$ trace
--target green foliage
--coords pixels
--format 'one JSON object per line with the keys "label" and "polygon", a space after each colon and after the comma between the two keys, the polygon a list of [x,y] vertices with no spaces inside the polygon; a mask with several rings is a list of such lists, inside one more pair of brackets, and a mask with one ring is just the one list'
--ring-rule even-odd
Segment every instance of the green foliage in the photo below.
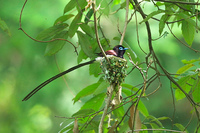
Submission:
{"label": "green foliage", "polygon": [[67,3],[64,9],[64,14],[67,13],[67,12],[72,10],[77,4],[76,0],[70,0],[70,2],[68,2],[68,5]]}
{"label": "green foliage", "polygon": [[87,109],[91,109],[91,108],[95,111],[92,113],[94,113],[100,109],[104,101],[106,95],[104,92],[96,95],[95,95],[90,99],[86,102],[85,103],[81,108],[80,110]]}
{"label": "green foliage", "polygon": [[[114,83],[123,86],[122,93],[129,98],[133,102],[137,102],[131,98],[140,96],[144,92],[140,89],[129,84],[122,84],[126,76],[127,60],[116,58],[109,58],[109,64],[104,58],[100,64],[96,63],[89,65],[89,74],[98,77],[101,72],[101,68],[104,75],[104,79],[100,78],[98,82],[88,86],[81,90],[73,99],[74,103],[75,103],[85,97],[92,97],[85,102],[78,112],[75,113],[71,116],[78,118],[77,122],[80,130],[91,132],[98,131],[94,127],[98,125],[101,115],[96,112],[103,108],[104,99],[106,98],[106,89],[109,85]],[[58,38],[68,39],[77,35],[80,48],[79,54],[77,58],[78,63],[88,58],[93,59],[96,57],[96,53],[100,53],[96,40],[96,34],[94,30],[93,19],[92,17],[95,13],[91,7],[93,3],[87,3],[86,1],[76,0],[70,0],[64,9],[64,15],[60,17],[55,21],[53,26],[45,30],[38,35],[37,39],[43,40],[49,38],[53,39]],[[179,6],[171,3],[166,3],[156,2],[157,7],[164,7],[164,9],[160,8],[149,13],[139,24],[145,23],[156,17],[159,21],[158,32],[161,37],[162,33],[165,37],[168,32],[164,31],[165,25],[171,21],[176,21],[179,26],[181,25],[181,29],[183,37],[189,46],[191,46],[194,40],[195,34],[195,30],[199,29],[194,20],[188,12],[184,11],[184,9],[191,10],[191,13],[195,14],[195,7],[191,5],[180,4]],[[175,77],[178,78],[177,82],[183,90],[180,90],[174,83],[172,86],[175,90],[175,99],[180,100],[186,97],[183,91],[188,94],[191,93],[195,102],[200,103],[199,93],[200,95],[199,71],[194,69],[195,63],[199,61],[199,59],[194,59],[190,61],[184,60],[183,62],[185,65],[178,70]],[[149,115],[149,111],[143,102],[139,100],[138,105],[138,109],[143,116],[146,122],[141,124],[143,129],[147,129],[147,124],[153,129],[165,129],[161,121],[164,120],[171,119],[168,117],[164,117],[157,118],[153,116]],[[57,40],[49,43],[46,50],[46,55],[53,55],[63,48],[64,44],[65,44],[63,40]],[[97,9],[99,16],[104,15],[108,17],[111,12],[112,7],[109,2],[96,1],[95,4],[101,7]],[[113,110],[113,118],[118,121],[124,116],[126,105]],[[101,44],[104,49],[107,49],[111,39],[106,39],[102,31],[99,38]],[[114,6],[119,5],[117,8],[117,12],[120,10],[124,10],[126,6],[126,1],[115,1],[111,2]],[[121,120],[121,127],[116,128],[121,132],[127,131],[130,128],[127,126],[128,118],[123,119],[125,120]],[[128,43],[123,40],[124,45],[129,48],[130,57],[135,60],[139,60],[137,56]],[[66,126],[61,132],[67,131],[71,132],[73,127],[71,126]],[[175,124],[178,129],[183,130],[182,125],[180,124]],[[113,40],[120,42],[120,37],[114,37]],[[75,15],[70,12],[76,8]],[[86,121],[90,123],[89,125],[85,126]],[[97,27],[99,33],[101,27]],[[175,22],[170,26],[173,28]],[[104,128],[105,131],[109,131],[109,129]],[[104,123],[102,127],[107,127]],[[73,21],[68,22],[70,18]],[[153,131],[157,133],[161,131]],[[131,7],[135,8],[133,4]]]}
{"label": "green foliage", "polygon": [[165,26],[165,24],[169,18],[169,15],[167,14],[166,14],[162,15],[162,16],[159,23],[159,34],[161,35]]}
{"label": "green foliage", "polygon": [[92,9],[90,9],[87,13],[85,17],[84,22],[87,24],[89,22],[91,17],[92,17],[93,13],[94,13]]}
{"label": "green foliage", "polygon": [[186,128],[182,125],[178,123],[177,123],[173,125],[177,126],[176,127],[182,131],[186,132],[187,133],[188,133],[188,131],[184,129]]}
{"label": "green foliage", "polygon": [[71,23],[69,27],[69,36],[72,37],[73,37],[77,30],[79,26],[80,21],[81,23],[82,14],[80,11],[75,17]]}
{"label": "green foliage", "polygon": [[62,49],[62,48],[65,44],[65,40],[61,40],[63,39],[67,39],[68,37],[68,31],[63,31],[55,35],[52,39],[63,38],[59,40],[60,39],[50,42],[49,43],[46,48],[45,52],[45,56],[46,55],[50,56],[55,54]]}
{"label": "green foliage", "polygon": [[7,25],[5,21],[3,21],[0,17],[0,27],[4,32],[10,36],[11,36],[11,34],[10,30]]}
{"label": "green foliage", "polygon": [[72,14],[67,14],[69,15],[64,15],[56,19],[56,22],[55,20],[54,25],[57,25],[66,21],[75,16]]}
{"label": "green foliage", "polygon": [[62,23],[58,25],[55,25],[49,28],[44,30],[45,31],[40,32],[36,38],[38,40],[43,40],[48,39],[56,35],[68,26],[69,26],[69,25],[65,23]]}
{"label": "green foliage", "polygon": [[74,100],[74,103],[78,101],[81,97],[83,97],[93,94],[93,93],[97,88],[100,84],[101,83],[96,83],[94,84],[93,84],[83,89],[81,89],[83,90],[79,92],[73,100]]}
{"label": "green foliage", "polygon": [[[199,98],[200,93],[200,89],[199,85],[200,85],[199,79],[200,81],[199,74],[200,76],[199,69],[200,68],[195,69],[197,63],[198,65],[200,62],[200,60],[198,59],[193,59],[188,61],[186,60],[182,60],[182,61],[185,65],[178,70],[177,73],[178,74],[177,77],[180,77],[178,81],[177,82],[182,88],[185,92],[189,94],[191,91],[194,101],[198,103],[200,102],[200,96]],[[173,84],[173,88],[175,88],[176,89],[175,94],[176,99],[179,100],[180,100],[186,97],[184,93],[179,89],[178,88],[177,86]]]}
{"label": "green foliage", "polygon": [[[186,42],[191,46],[194,39],[195,32],[195,28],[192,24],[185,20],[183,20],[182,23],[182,33]],[[190,21],[195,22],[193,20]]]}
{"label": "green foliage", "polygon": [[140,24],[147,21],[152,18],[152,17],[161,13],[165,13],[165,11],[163,10],[156,10],[158,11],[154,11],[148,15],[145,19],[140,22]]}
{"label": "green foliage", "polygon": [[91,58],[95,56],[95,53],[93,51],[91,42],[86,34],[83,33],[79,31],[76,33],[78,34],[79,44],[80,44],[83,51],[87,56]]}
{"label": "green foliage", "polygon": [[[182,60],[184,66],[178,69],[175,76],[166,71],[157,57],[154,50],[149,42],[153,40],[148,31],[148,44],[143,40],[147,38],[137,31],[137,39],[140,44],[140,36],[143,36],[141,43],[144,43],[142,47],[139,45],[140,49],[134,52],[132,48],[136,49],[136,36],[134,39],[135,29],[139,29],[140,25],[133,28],[129,26],[137,21],[144,25],[145,22],[147,26],[152,21],[159,21],[156,26],[159,31],[152,30],[157,35],[166,37],[166,34],[172,31],[173,35],[176,36],[173,32],[175,25],[180,27],[181,36],[190,48],[194,44],[196,32],[200,29],[198,25],[199,20],[198,11],[194,5],[186,4],[188,1],[177,1],[176,5],[174,2],[152,2],[147,0],[140,3],[136,1],[129,1],[129,9],[126,9],[126,1],[117,0],[111,1],[107,1],[97,0],[95,4],[95,11],[91,8],[92,4],[84,0],[70,0],[66,5],[63,12],[64,14],[56,19],[53,25],[39,33],[36,38],[39,42],[48,42],[46,47],[45,54],[49,56],[54,55],[64,48],[66,42],[73,45],[78,54],[76,58],[77,62],[79,63],[87,59],[93,60],[97,57],[97,53],[101,52],[98,44],[101,44],[104,50],[112,49],[113,46],[120,44],[123,31],[121,25],[126,25],[126,23],[122,22],[120,17],[125,18],[127,11],[131,11],[127,20],[128,30],[126,31],[134,31],[134,34],[128,34],[125,32],[125,38],[122,42],[123,46],[128,47],[126,59],[122,59],[117,57],[108,58],[110,63],[103,57],[99,65],[99,63],[90,64],[89,69],[90,78],[99,78],[98,82],[89,85],[78,92],[73,99],[74,104],[77,104],[77,101],[82,101],[82,106],[76,113],[75,110],[71,116],[74,122],[68,121],[64,128],[60,130],[61,133],[66,132],[74,132],[75,127],[81,132],[98,132],[98,127],[101,120],[107,98],[110,92],[106,89],[113,84],[117,84],[117,86],[122,86],[122,91],[120,97],[121,103],[116,106],[112,105],[112,100],[110,102],[107,114],[112,115],[111,116],[111,120],[108,115],[106,115],[102,125],[104,132],[108,132],[112,129],[116,132],[127,132],[132,129],[128,126],[130,118],[137,117],[130,114],[136,112],[131,112],[130,107],[133,105],[137,105],[135,110],[140,112],[138,118],[143,120],[142,122],[134,121],[141,126],[140,129],[159,129],[152,132],[160,132],[159,130],[167,130],[163,121],[168,120],[173,121],[167,116],[157,117],[153,116],[149,109],[151,106],[147,105],[144,99],[155,93],[151,88],[155,89],[156,80],[162,85],[162,76],[171,77],[170,83],[176,78],[175,82],[180,85],[171,84],[175,91],[175,97],[177,101],[187,97],[187,93],[195,103],[194,109],[200,102],[200,71],[199,69],[200,59]],[[113,29],[106,29],[106,24],[104,20],[113,18],[112,15],[118,19],[119,17],[116,28],[119,32],[115,35],[108,37],[110,33],[114,34]],[[9,28],[3,20],[0,20],[0,28],[10,35]],[[145,10],[146,6],[143,2],[153,3],[153,10]],[[141,53],[147,57],[142,59],[142,63],[135,53],[139,51],[143,51]],[[174,124],[174,126],[181,131],[185,131],[185,127],[179,123]],[[127,77],[126,69],[130,70],[130,72],[128,83],[123,83]],[[138,20],[137,14],[135,12],[140,13],[143,19]],[[130,73],[137,69],[141,75]],[[166,25],[171,25],[171,30],[166,29]],[[94,21],[96,19],[97,20],[96,27],[95,26]],[[142,76],[142,82],[138,77]],[[119,92],[115,89],[115,95]],[[106,124],[110,121],[110,127]],[[67,49],[70,54],[73,52]],[[144,14],[139,10],[144,10]],[[113,15],[119,13],[117,17]],[[97,18],[93,18],[95,13]],[[142,50],[145,46],[147,50]],[[164,64],[167,59],[163,59]],[[87,76],[83,77],[90,80]],[[98,37],[99,41],[98,43],[96,37]],[[129,42],[129,38],[131,38],[131,43]],[[103,73],[103,77],[99,75]],[[149,95],[149,91],[153,91]],[[114,99],[114,95],[110,98]],[[194,3],[194,0],[189,1]],[[74,39],[77,39],[74,44]],[[113,19],[111,23],[116,20]],[[146,133],[147,131],[140,131]],[[135,63],[134,65],[131,61]]]}

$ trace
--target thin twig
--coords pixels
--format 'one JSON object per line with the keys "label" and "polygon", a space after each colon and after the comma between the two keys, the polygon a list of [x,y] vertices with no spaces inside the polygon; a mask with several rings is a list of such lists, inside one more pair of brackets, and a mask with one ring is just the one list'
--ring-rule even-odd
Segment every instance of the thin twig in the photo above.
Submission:
{"label": "thin twig", "polygon": [[93,2],[92,4],[92,8],[94,13],[94,24],[95,32],[97,43],[103,55],[109,64],[110,64],[110,62],[107,57],[105,52],[100,42],[98,32],[97,23],[96,12],[95,3],[97,2]]}
{"label": "thin twig", "polygon": [[127,27],[128,21],[129,5],[129,0],[126,0],[126,11],[125,22],[123,31],[120,41],[119,45],[122,45],[123,43],[123,42],[125,35]]}
{"label": "thin twig", "polygon": [[129,60],[131,64],[132,64],[138,69],[142,76],[143,80],[143,84],[144,84],[141,92],[136,101],[135,107],[134,110],[134,117],[132,118],[134,118],[132,122],[132,130],[133,128],[132,133],[133,133],[134,128],[135,124],[136,116],[137,113],[136,113],[140,99],[145,92],[146,88],[147,81],[147,77],[146,76],[148,75],[145,76],[141,68],[136,65],[132,60],[130,55],[127,56],[129,56]]}
{"label": "thin twig", "polygon": [[[75,97],[75,95],[69,86],[64,76],[64,74],[62,77],[65,83],[65,84],[72,95]],[[56,55],[54,55],[55,62],[57,67],[59,71],[60,74],[62,72],[58,64],[56,57]],[[80,101],[80,100],[79,99],[79,101]]]}
{"label": "thin twig", "polygon": [[197,50],[192,48],[188,45],[183,42],[175,36],[175,35],[172,31],[168,24],[167,23],[168,28],[173,36],[181,43],[185,46],[194,51],[195,52],[200,52],[200,51]]}
{"label": "thin twig", "polygon": [[106,43],[110,46],[108,39],[106,37],[100,24],[100,20],[101,20],[99,16],[99,20],[98,18],[99,22],[98,20],[99,28],[103,37],[106,41]]}
{"label": "thin twig", "polygon": [[173,108],[174,108],[172,118],[172,128],[173,130],[175,118],[176,108],[175,102],[175,98],[172,87],[172,83],[170,81],[170,87],[172,96]]}
{"label": "thin twig", "polygon": [[21,26],[17,29],[20,30],[27,36],[31,39],[37,42],[48,43],[48,42],[52,42],[58,40],[60,40],[65,41],[69,43],[74,47],[76,55],[77,54],[78,55],[77,47],[71,42],[66,39],[60,38],[55,38],[48,41],[44,41],[38,40],[32,37],[26,32],[25,31],[22,27],[22,17],[23,11],[28,0],[25,0],[25,1],[22,7],[20,14],[19,21],[19,26]]}
{"label": "thin twig", "polygon": [[136,32],[138,44],[139,47],[144,54],[147,55],[147,54],[143,49],[140,44],[139,36],[138,25],[137,17],[137,13],[135,13],[135,17],[136,25]]}

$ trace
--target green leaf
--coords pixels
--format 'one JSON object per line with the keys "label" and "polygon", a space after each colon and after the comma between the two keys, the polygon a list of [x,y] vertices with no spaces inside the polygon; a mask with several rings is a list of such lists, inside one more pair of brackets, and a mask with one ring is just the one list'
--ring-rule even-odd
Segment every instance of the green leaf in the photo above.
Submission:
{"label": "green leaf", "polygon": [[165,7],[165,11],[167,11],[169,15],[174,15],[175,11],[176,13],[179,8],[178,6],[173,3],[168,3],[166,2],[164,3]]}
{"label": "green leaf", "polygon": [[106,1],[102,2],[100,2],[101,5],[100,12],[103,12],[104,15],[108,16],[110,12],[109,3]]}
{"label": "green leaf", "polygon": [[139,24],[143,24],[142,23],[147,21],[152,17],[161,13],[164,13],[166,11],[164,10],[156,10],[158,11],[154,11],[147,16],[144,20],[139,23]]}
{"label": "green leaf", "polygon": [[104,80],[101,80],[101,79],[97,82],[101,82],[101,83],[96,90],[95,89],[94,95],[96,95],[103,92],[106,93],[106,90],[108,89],[106,89],[109,85],[109,83]]}
{"label": "green leaf", "polygon": [[194,86],[193,91],[192,93],[193,99],[196,103],[200,103],[200,80],[198,76],[197,75],[198,80],[196,80],[196,82],[194,84],[195,88]]}
{"label": "green leaf", "polygon": [[11,36],[11,34],[10,30],[5,22],[6,21],[3,21],[0,17],[0,28],[6,33],[10,36]]}
{"label": "green leaf", "polygon": [[35,38],[38,40],[44,40],[56,35],[58,33],[64,29],[68,26],[68,24],[62,23],[63,24],[55,25],[53,26],[47,29],[46,29],[39,33],[37,37]]}
{"label": "green leaf", "polygon": [[74,126],[74,122],[70,122],[68,125],[61,129],[58,133],[66,133],[71,131],[72,132]]}
{"label": "green leaf", "polygon": [[73,37],[75,33],[76,33],[79,26],[79,24],[81,21],[82,16],[82,12],[79,12],[72,21],[69,27],[69,36],[72,37]]}
{"label": "green leaf", "polygon": [[186,64],[190,64],[195,62],[200,61],[200,57],[199,59],[195,59],[189,60],[190,61],[183,59],[185,60],[181,60],[182,62],[182,63]]}
{"label": "green leaf", "polygon": [[130,128],[128,124],[127,125],[128,121],[124,121],[126,122],[122,122],[120,125],[120,126],[121,127],[116,130],[120,133],[126,133],[129,129],[130,131]]}
{"label": "green leaf", "polygon": [[[192,77],[196,75],[189,75],[184,77],[183,77],[179,79],[177,83],[180,85],[183,90],[187,93],[190,91],[193,84],[194,80]],[[185,98],[185,94],[176,86],[174,84],[171,86],[176,89],[175,92],[175,96],[177,100],[181,100],[181,99]]]}
{"label": "green leaf", "polygon": [[81,110],[84,109],[91,109],[91,108],[96,111],[98,111],[101,107],[104,101],[104,99],[106,95],[106,93],[101,93],[97,95],[95,95],[84,104],[81,108]]}
{"label": "green leaf", "polygon": [[114,116],[118,118],[122,118],[123,117],[125,113],[124,108],[123,106],[120,107],[114,110],[113,111]]}
{"label": "green leaf", "polygon": [[[147,129],[147,126],[143,124],[142,125],[141,129]],[[148,133],[148,131],[144,130],[145,131],[140,131],[140,133]]]}
{"label": "green leaf", "polygon": [[[160,128],[157,124],[153,123],[150,123],[150,124],[153,130],[154,129],[160,129]],[[161,133],[161,131],[156,131],[156,130],[152,133]]]}
{"label": "green leaf", "polygon": [[77,0],[76,1],[77,5],[76,6],[77,10],[82,12],[85,11],[85,6],[87,5],[87,1],[85,0],[78,0],[78,3]]}
{"label": "green leaf", "polygon": [[161,35],[165,26],[166,21],[168,20],[169,16],[168,14],[164,14],[161,18],[159,24],[159,34]]}
{"label": "green leaf", "polygon": [[78,56],[77,60],[78,64],[84,59],[87,59],[88,57],[83,51],[82,49],[81,49],[78,55]]}
{"label": "green leaf", "polygon": [[93,13],[93,9],[90,9],[87,13],[85,17],[84,22],[87,24],[89,22],[91,17],[92,17]]}
{"label": "green leaf", "polygon": [[188,133],[188,131],[184,129],[186,128],[182,125],[178,123],[177,123],[175,124],[174,124],[179,130],[184,131],[187,133]]}
{"label": "green leaf", "polygon": [[159,119],[153,116],[150,116],[146,117],[151,119],[150,122],[155,122],[161,129],[163,126]]}
{"label": "green leaf", "polygon": [[[176,14],[176,16],[178,19],[177,20],[183,19],[192,25],[197,29],[200,30],[199,26],[197,26],[195,21],[191,18],[190,19],[190,15],[187,13],[179,12],[181,13]],[[182,21],[179,22],[182,23]]]}
{"label": "green leaf", "polygon": [[[183,66],[184,67],[179,68],[177,72],[175,73],[178,74],[182,74],[189,70],[190,68],[194,66],[194,64],[187,64]],[[174,76],[177,77],[179,75]]]}
{"label": "green leaf", "polygon": [[72,115],[72,117],[83,117],[95,112],[95,110],[91,108],[89,109],[82,109]]}
{"label": "green leaf", "polygon": [[69,15],[64,15],[56,19],[56,22],[55,20],[54,25],[57,25],[66,21],[75,15],[71,14],[67,14]]}
{"label": "green leaf", "polygon": [[[162,129],[159,127],[154,123],[150,123],[150,124],[152,128],[153,129]],[[155,130],[153,130],[153,132],[151,133],[163,133],[163,131]],[[163,129],[164,129],[164,128],[163,127]]]}
{"label": "green leaf", "polygon": [[172,119],[168,117],[163,116],[163,117],[156,118],[160,121],[161,120],[167,120],[168,119],[172,121]]}
{"label": "green leaf", "polygon": [[74,99],[73,97],[74,103],[77,102],[80,98],[93,94],[93,93],[97,88],[100,84],[101,83],[95,83],[93,84],[88,86],[80,91],[75,97]]}
{"label": "green leaf", "polygon": [[185,20],[183,20],[182,23],[182,33],[185,41],[191,46],[193,42],[195,34],[195,28],[192,24]]}
{"label": "green leaf", "polygon": [[[130,89],[131,91],[135,91],[133,92],[131,93],[133,94],[138,91],[138,88],[135,87],[129,84],[122,84],[122,88],[123,87]],[[138,94],[140,94],[139,92]]]}
{"label": "green leaf", "polygon": [[[190,7],[187,9],[191,10],[191,11],[194,15],[196,13],[195,10],[195,5],[187,5]],[[194,3],[196,2],[193,0],[189,0],[189,2]]]}
{"label": "green leaf", "polygon": [[64,14],[69,11],[73,9],[77,4],[76,0],[72,0],[65,6],[64,10]]}
{"label": "green leaf", "polygon": [[134,94],[135,92],[132,91],[128,89],[123,88],[122,91],[126,96],[130,96]]}
{"label": "green leaf", "polygon": [[178,100],[180,100],[186,97],[184,93],[179,89],[176,89],[175,92],[175,98]]}
{"label": "green leaf", "polygon": [[149,115],[150,116],[145,117],[150,120],[150,125],[151,125],[153,129],[157,129],[160,128],[158,129],[163,128],[163,126],[161,122],[160,123],[159,119],[153,116]]}
{"label": "green leaf", "polygon": [[[66,42],[67,41],[61,40],[54,40],[56,41],[49,42],[46,48],[45,53],[46,56],[50,56],[55,54],[62,49]],[[68,32],[67,31],[63,31],[61,32],[54,37],[55,38],[60,38],[67,39],[68,37]]]}
{"label": "green leaf", "polygon": [[83,31],[88,35],[93,38],[95,37],[95,35],[94,31],[89,25],[85,24],[81,24],[80,26]]}
{"label": "green leaf", "polygon": [[112,4],[117,5],[121,3],[121,0],[115,0],[113,1],[114,3]]}
{"label": "green leaf", "polygon": [[98,77],[101,72],[102,72],[100,67],[99,63],[93,63],[89,65],[89,71],[90,75],[95,75],[93,76]]}
{"label": "green leaf", "polygon": [[138,108],[138,109],[145,117],[149,116],[149,113],[146,107],[142,101],[139,101]]}
{"label": "green leaf", "polygon": [[77,31],[79,43],[81,46],[81,48],[87,56],[91,58],[95,56],[95,52],[94,54],[93,49],[91,42],[86,34],[83,33],[79,31]]}

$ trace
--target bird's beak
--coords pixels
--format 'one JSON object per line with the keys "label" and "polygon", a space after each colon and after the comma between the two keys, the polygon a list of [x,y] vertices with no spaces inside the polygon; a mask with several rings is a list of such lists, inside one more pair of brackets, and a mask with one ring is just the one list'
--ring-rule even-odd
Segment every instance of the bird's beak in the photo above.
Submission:
{"label": "bird's beak", "polygon": [[128,48],[124,48],[124,50],[128,50]]}

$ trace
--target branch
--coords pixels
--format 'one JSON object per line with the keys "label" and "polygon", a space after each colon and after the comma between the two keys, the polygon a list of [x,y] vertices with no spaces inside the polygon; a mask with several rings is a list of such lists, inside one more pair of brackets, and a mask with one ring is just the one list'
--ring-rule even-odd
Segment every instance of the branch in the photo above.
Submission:
{"label": "branch", "polygon": [[94,14],[94,22],[95,32],[97,43],[103,55],[109,64],[110,64],[110,62],[107,57],[105,52],[100,42],[98,32],[97,26],[97,22],[96,13],[95,2],[92,3],[92,7]]}
{"label": "branch", "polygon": [[28,0],[25,0],[24,4],[23,5],[20,13],[19,24],[20,27],[17,29],[22,31],[23,32],[25,32],[23,33],[31,39],[37,42],[48,43],[48,42],[52,42],[57,40],[61,40],[65,41],[69,43],[74,47],[76,55],[77,54],[78,55],[77,47],[71,42],[66,39],[60,38],[55,38],[51,40],[47,41],[44,41],[38,40],[32,37],[26,32],[25,31],[22,27],[22,14],[26,4]]}
{"label": "branch", "polygon": [[99,128],[99,133],[103,133],[103,124],[105,117],[107,114],[108,109],[109,107],[113,92],[115,87],[114,84],[111,84],[109,88],[110,90],[110,92],[108,92],[108,97],[106,101],[106,104],[104,108],[103,114],[100,121]]}
{"label": "branch", "polygon": [[128,21],[129,5],[129,0],[126,0],[126,10],[125,23],[122,35],[120,40],[120,44],[118,45],[122,45],[123,43],[123,42],[125,35],[127,27]]}
{"label": "branch", "polygon": [[[141,92],[136,101],[136,104],[134,110],[134,118],[133,116],[134,119],[132,121],[132,130],[133,128],[132,133],[133,131],[135,126],[136,114],[138,113],[136,113],[140,99],[145,92],[146,88],[147,80],[147,73],[146,76],[144,74],[141,68],[136,65],[132,60],[130,54],[129,56],[128,54],[130,63],[134,65],[140,72],[142,76],[144,82],[142,83],[144,84]],[[148,69],[151,64],[151,62],[148,66],[146,71],[148,71]]]}

